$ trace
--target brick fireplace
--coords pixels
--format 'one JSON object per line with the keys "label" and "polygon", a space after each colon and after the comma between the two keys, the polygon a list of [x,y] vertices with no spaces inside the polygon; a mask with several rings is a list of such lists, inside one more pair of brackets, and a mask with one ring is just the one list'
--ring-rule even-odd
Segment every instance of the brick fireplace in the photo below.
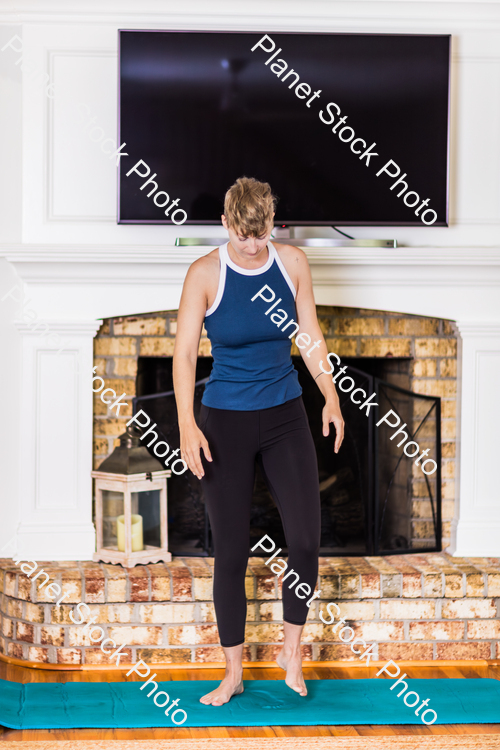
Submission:
{"label": "brick fireplace", "polygon": [[[68,618],[71,607],[80,601],[87,602],[104,630],[128,645],[128,659],[145,658],[159,663],[216,661],[220,658],[211,591],[211,558],[177,557],[169,564],[128,569],[89,562],[94,548],[90,473],[111,451],[131,412],[112,418],[97,397],[92,408],[91,373],[93,365],[117,393],[134,394],[139,357],[171,358],[176,330],[175,311],[187,265],[209,249],[177,251],[173,248],[129,248],[94,251],[51,250],[47,255],[21,250],[12,255],[12,264],[27,283],[41,317],[70,341],[60,357],[23,323],[18,324],[25,378],[16,380],[26,397],[20,401],[20,417],[26,429],[22,436],[23,468],[19,480],[19,520],[17,553],[24,559],[34,559],[71,594],[58,610],[6,559],[1,564],[2,649],[7,658],[58,664],[95,664],[101,657]],[[345,616],[364,640],[377,643],[378,658],[437,659],[452,658],[485,659],[498,657],[500,568],[489,427],[496,382],[489,368],[494,367],[498,327],[485,313],[493,303],[486,293],[489,270],[484,271],[485,284],[464,299],[460,281],[470,269],[467,252],[402,248],[394,251],[308,250],[320,320],[330,348],[345,360],[383,361],[387,367],[406,362],[407,385],[413,391],[442,396],[443,539],[459,556],[432,553],[385,557],[322,557],[319,580],[323,597],[311,612],[304,639],[304,656],[311,660],[347,659],[353,655],[319,619],[319,608],[338,600]],[[246,656],[258,660],[270,660],[282,638],[280,590],[260,558],[252,558],[247,573],[249,608]],[[414,539],[429,540],[430,509],[415,483],[412,514]],[[53,436],[64,434],[66,440],[57,442],[65,483],[36,446],[53,445]],[[4,449],[14,467],[18,443],[12,440]],[[5,303],[1,313],[14,319],[20,312]],[[482,322],[460,317],[466,309],[484,317]],[[199,355],[210,355],[208,340],[203,336]],[[92,410],[94,417],[94,449],[92,453]],[[451,317],[458,320],[456,333]]]}
{"label": "brick fireplace", "polygon": [[[362,362],[378,358],[384,361],[384,377],[417,393],[439,396],[442,400],[442,420],[441,427],[443,519],[442,528],[442,543],[444,548],[450,543],[450,525],[454,512],[455,489],[457,365],[457,336],[452,321],[371,310],[319,306],[318,316],[329,350],[335,352],[345,361],[355,360],[362,369]],[[108,387],[131,396],[136,395],[136,377],[139,357],[172,357],[177,323],[175,310],[145,315],[121,317],[105,320],[96,336],[94,364]],[[94,399],[94,468],[98,468],[100,464],[112,451],[132,412],[131,402],[120,418],[106,408],[97,393]],[[412,546],[432,547],[433,525],[430,503],[426,496],[425,476],[416,472],[412,480]],[[210,344],[203,330],[199,348],[199,356],[210,355]],[[402,360],[406,367],[390,367]],[[298,355],[299,351],[293,344],[292,354]],[[407,377],[401,376],[401,370],[407,371]]]}
{"label": "brick fireplace", "polygon": [[[124,420],[109,419],[98,402],[94,410],[95,422],[101,422],[93,454],[91,373],[95,358],[111,381],[118,380],[123,391],[133,394],[137,357],[168,357],[173,343],[175,314],[156,311],[176,310],[188,265],[209,251],[210,247],[177,249],[162,242],[159,246],[75,247],[12,247],[2,262],[6,269],[0,281],[2,299],[11,287],[21,290],[17,299],[7,296],[0,307],[5,359],[13,364],[6,374],[10,397],[6,403],[5,420],[11,427],[0,440],[5,463],[13,469],[5,474],[5,493],[13,501],[7,505],[0,535],[1,545],[15,544],[20,555],[36,559],[90,560],[95,546],[90,469],[109,453]],[[495,433],[498,377],[500,373],[500,328],[496,320],[499,298],[495,284],[497,270],[495,249],[405,247],[397,249],[307,248],[317,305],[337,307],[320,308],[322,318],[328,318],[328,337],[343,359],[352,354],[367,361],[371,355],[411,357],[411,389],[442,395],[444,528],[443,541],[451,539],[449,550],[456,555],[500,555],[500,512],[497,495]],[[41,321],[65,343],[62,352],[23,318],[23,293]],[[415,491],[420,502],[413,515],[415,533],[428,540],[429,507]],[[54,472],[53,445],[57,444],[57,471]],[[456,320],[456,338],[450,323]]]}

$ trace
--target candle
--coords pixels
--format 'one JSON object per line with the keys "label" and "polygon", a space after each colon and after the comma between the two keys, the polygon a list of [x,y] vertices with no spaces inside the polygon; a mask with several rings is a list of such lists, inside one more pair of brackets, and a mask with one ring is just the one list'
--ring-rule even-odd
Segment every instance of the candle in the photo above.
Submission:
{"label": "candle", "polygon": [[[143,550],[143,519],[141,515],[136,514],[132,514],[131,519],[132,526],[131,531],[132,536],[131,540],[132,544],[132,552]],[[124,515],[117,516],[117,528],[118,550],[124,552],[125,550],[125,519]]]}

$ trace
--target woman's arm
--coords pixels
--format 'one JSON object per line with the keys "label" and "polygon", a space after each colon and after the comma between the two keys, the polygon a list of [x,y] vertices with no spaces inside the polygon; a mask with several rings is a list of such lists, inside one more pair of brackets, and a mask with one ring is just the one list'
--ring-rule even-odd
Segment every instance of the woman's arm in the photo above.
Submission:
{"label": "woman's arm", "polygon": [[332,421],[336,431],[335,450],[336,454],[342,444],[344,433],[344,421],[341,413],[338,395],[335,386],[330,376],[322,372],[319,363],[323,360],[324,368],[328,366],[327,356],[328,352],[325,340],[319,325],[317,318],[311,274],[307,258],[304,252],[298,248],[291,246],[286,246],[282,251],[282,260],[297,289],[296,303],[297,319],[300,328],[299,333],[306,336],[296,337],[296,343],[307,367],[323,395],[326,403],[323,409],[323,435],[328,437],[330,429],[329,425]]}
{"label": "woman's arm", "polygon": [[189,268],[184,284],[179,308],[173,360],[173,379],[180,435],[181,456],[193,473],[200,479],[204,474],[200,453],[201,447],[207,460],[212,460],[207,440],[197,425],[194,417],[193,408],[197,357],[200,337],[207,306],[207,276],[211,271],[212,259],[201,258]]}

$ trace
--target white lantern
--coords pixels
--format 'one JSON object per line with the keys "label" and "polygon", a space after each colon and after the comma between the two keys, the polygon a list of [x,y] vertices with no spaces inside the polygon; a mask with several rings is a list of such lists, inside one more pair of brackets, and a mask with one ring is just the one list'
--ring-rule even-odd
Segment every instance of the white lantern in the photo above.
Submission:
{"label": "white lantern", "polygon": [[120,438],[120,444],[92,475],[95,481],[97,548],[92,560],[120,564],[125,567],[171,560],[171,554],[168,550],[167,515],[167,478],[172,474],[160,464],[141,443],[132,425]]}

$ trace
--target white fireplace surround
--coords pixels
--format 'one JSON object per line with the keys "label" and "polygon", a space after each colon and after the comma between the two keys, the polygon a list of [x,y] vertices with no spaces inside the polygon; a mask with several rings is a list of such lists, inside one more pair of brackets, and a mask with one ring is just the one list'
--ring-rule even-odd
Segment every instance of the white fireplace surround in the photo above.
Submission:
{"label": "white fireplace surround", "polygon": [[[2,450],[12,485],[8,515],[17,513],[18,553],[37,559],[89,559],[95,547],[91,517],[92,405],[91,380],[93,338],[99,326],[98,318],[177,308],[183,279],[189,263],[211,248],[190,249],[125,247],[96,249],[74,246],[70,249],[12,248],[6,257],[26,286],[33,308],[68,345],[60,354],[26,324],[17,324],[6,359],[16,380],[9,393],[12,422],[18,422],[17,441],[7,429],[8,441]],[[327,249],[308,250],[317,303],[385,310],[456,319],[461,340],[459,389],[461,396],[459,498],[453,528],[452,550],[460,556],[500,556],[500,506],[498,502],[496,429],[500,419],[498,388],[500,377],[500,259],[498,251],[449,248],[382,250]],[[15,318],[20,306],[9,298],[0,305],[1,313]]]}
{"label": "white fireplace surround", "polygon": [[[456,321],[459,338],[459,435],[456,515],[453,522],[451,552],[465,556],[500,556],[500,507],[497,474],[497,427],[500,423],[500,156],[500,8],[494,3],[353,0],[327,3],[315,0],[306,5],[295,0],[185,2],[181,16],[172,2],[113,0],[96,1],[48,0],[41,11],[37,3],[20,0],[1,13],[0,48],[16,33],[23,41],[23,72],[8,49],[0,54],[3,117],[0,123],[0,299],[16,284],[23,287],[31,309],[67,343],[61,354],[22,319],[20,304],[7,297],[0,305],[2,424],[0,440],[2,514],[0,548],[37,560],[91,560],[96,539],[92,521],[92,403],[91,380],[93,340],[102,318],[177,308],[188,264],[212,248],[175,248],[175,235],[220,236],[221,229],[202,227],[120,226],[116,224],[116,167],[89,138],[70,98],[84,104],[108,137],[116,137],[116,56],[117,28],[155,28],[307,30],[453,34],[451,177],[451,224],[449,228],[350,229],[357,237],[395,237],[406,246],[395,249],[316,248],[307,250],[312,270],[317,303],[424,315]],[[48,71],[60,94],[51,101],[29,71]]]}

